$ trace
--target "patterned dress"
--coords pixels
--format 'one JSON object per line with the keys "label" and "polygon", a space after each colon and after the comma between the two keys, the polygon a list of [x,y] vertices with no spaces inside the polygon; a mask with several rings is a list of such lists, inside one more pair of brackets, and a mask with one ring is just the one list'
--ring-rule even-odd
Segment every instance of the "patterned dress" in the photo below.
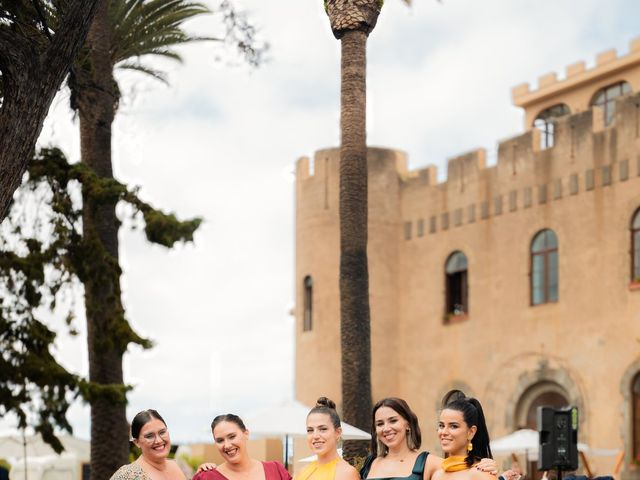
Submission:
{"label": "patterned dress", "polygon": [[148,476],[137,462],[134,462],[123,466],[116,471],[112,476],[110,480],[151,480],[149,476]]}

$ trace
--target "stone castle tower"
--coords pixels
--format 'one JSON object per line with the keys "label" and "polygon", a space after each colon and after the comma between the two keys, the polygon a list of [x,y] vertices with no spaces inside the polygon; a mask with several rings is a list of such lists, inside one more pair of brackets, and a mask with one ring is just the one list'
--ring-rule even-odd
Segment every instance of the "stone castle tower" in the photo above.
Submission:
{"label": "stone castle tower", "polygon": [[[497,164],[487,168],[485,150],[476,150],[448,160],[447,180],[438,184],[435,166],[408,172],[405,153],[372,147],[369,151],[369,246],[372,343],[372,383],[374,400],[390,395],[406,398],[422,422],[424,448],[438,452],[434,430],[440,398],[454,386],[482,400],[493,438],[527,426],[535,428],[535,412],[537,405],[577,405],[580,410],[580,440],[594,449],[623,450],[622,473],[628,478],[640,478],[634,464],[640,460],[640,39],[633,41],[628,54],[619,58],[613,50],[598,55],[595,68],[586,69],[584,62],[569,66],[562,81],[554,73],[540,77],[537,91],[524,84],[513,89],[513,102],[525,110],[525,133],[499,143]],[[334,148],[316,151],[312,171],[308,157],[298,160],[296,190],[296,396],[309,405],[324,394],[340,402],[338,175],[339,150]],[[612,473],[617,456],[600,456],[587,454],[593,474]]]}

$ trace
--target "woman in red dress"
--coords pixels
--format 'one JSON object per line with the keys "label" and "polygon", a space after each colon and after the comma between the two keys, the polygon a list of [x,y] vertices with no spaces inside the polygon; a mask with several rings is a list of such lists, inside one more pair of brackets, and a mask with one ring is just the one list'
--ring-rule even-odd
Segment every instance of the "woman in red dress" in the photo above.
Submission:
{"label": "woman in red dress", "polygon": [[226,414],[215,417],[211,425],[215,445],[225,461],[212,470],[202,471],[192,478],[196,480],[291,480],[291,476],[281,463],[274,461],[267,461],[263,462],[250,458],[247,451],[247,444],[249,433],[239,416],[232,414]]}

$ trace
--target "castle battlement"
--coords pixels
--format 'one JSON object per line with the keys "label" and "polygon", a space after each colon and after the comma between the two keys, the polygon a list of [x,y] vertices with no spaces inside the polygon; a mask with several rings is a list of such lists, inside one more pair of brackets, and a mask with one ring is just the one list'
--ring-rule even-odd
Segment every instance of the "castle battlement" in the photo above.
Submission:
{"label": "castle battlement", "polygon": [[538,78],[537,89],[533,90],[527,82],[516,86],[512,89],[512,100],[515,105],[525,110],[525,128],[530,128],[536,116],[546,108],[561,103],[567,105],[572,113],[578,113],[589,109],[592,98],[599,89],[621,81],[629,83],[633,91],[640,91],[640,38],[636,38],[629,43],[629,52],[625,55],[619,57],[615,49],[606,50],[596,56],[596,65],[588,70],[584,61],[578,62],[567,66],[565,70],[565,77],[560,80],[555,72],[544,74]]}
{"label": "castle battlement", "polygon": [[[539,205],[543,205],[640,176],[640,157],[637,153],[640,145],[640,93],[619,98],[616,102],[615,122],[608,127],[604,126],[602,109],[596,108],[559,118],[555,124],[553,148],[542,149],[540,145],[540,130],[534,129],[499,142],[497,164],[487,167],[487,155],[485,149],[479,149],[448,159],[447,178],[441,182],[437,182],[437,168],[432,165],[412,171],[408,171],[406,154],[392,149],[369,148],[369,172],[374,206],[376,196],[398,191],[400,213],[408,237],[413,227],[405,224],[421,223],[416,232],[424,233],[424,219],[429,219],[430,233]],[[338,204],[339,148],[330,148],[316,151],[312,174],[309,158],[303,157],[297,163],[298,202],[307,211],[322,211],[337,215]],[[391,182],[397,182],[397,187],[390,188]]]}

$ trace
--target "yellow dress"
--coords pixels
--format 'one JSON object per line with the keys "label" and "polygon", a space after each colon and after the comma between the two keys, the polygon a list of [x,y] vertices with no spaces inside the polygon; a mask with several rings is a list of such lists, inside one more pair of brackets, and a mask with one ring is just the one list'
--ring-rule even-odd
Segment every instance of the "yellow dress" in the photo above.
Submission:
{"label": "yellow dress", "polygon": [[341,459],[336,457],[336,459],[320,466],[316,460],[303,469],[295,478],[295,480],[334,480],[336,471],[337,462]]}

